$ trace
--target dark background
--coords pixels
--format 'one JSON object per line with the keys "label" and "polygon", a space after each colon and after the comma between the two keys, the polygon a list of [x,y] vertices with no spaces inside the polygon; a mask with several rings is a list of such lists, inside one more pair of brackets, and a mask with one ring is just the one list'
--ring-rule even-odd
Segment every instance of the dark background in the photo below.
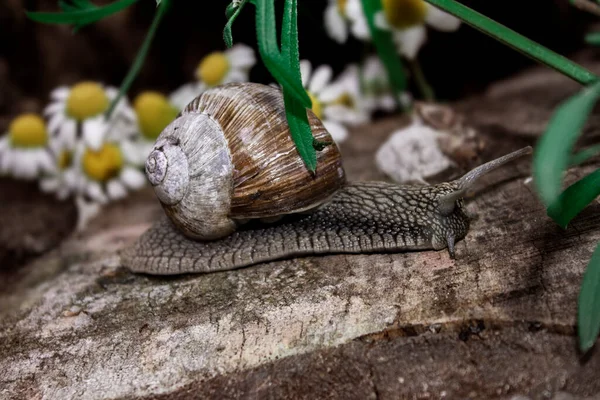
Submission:
{"label": "dark background", "polygon": [[[58,11],[57,0],[0,0],[0,129],[13,114],[25,111],[39,111],[47,101],[48,94],[56,86],[84,80],[99,80],[118,87],[133,60],[155,12],[155,0],[142,0],[125,11],[87,27],[74,34],[68,26],[42,25],[28,20],[23,11]],[[200,58],[210,51],[223,49],[222,30],[225,23],[225,8],[229,1],[212,1],[172,0],[173,6],[160,27],[145,66],[129,93],[130,97],[144,89],[154,89],[168,92],[193,79],[193,72]],[[481,91],[491,82],[507,76],[533,63],[525,57],[464,24],[458,32],[450,34],[429,30],[429,41],[420,54],[424,71],[440,98],[450,100]],[[505,0],[491,1],[463,0],[464,3],[527,36],[567,56],[584,47],[583,37],[596,18],[570,6],[568,0]],[[310,59],[314,64],[329,63],[338,72],[349,62],[358,61],[369,48],[354,39],[342,46],[331,40],[325,33],[322,21],[327,0],[299,0],[299,30],[301,58]],[[234,42],[243,42],[256,48],[254,28],[254,8],[249,4],[233,27]],[[253,81],[268,83],[272,81],[260,61],[250,74]],[[98,6],[108,2],[97,1]]]}

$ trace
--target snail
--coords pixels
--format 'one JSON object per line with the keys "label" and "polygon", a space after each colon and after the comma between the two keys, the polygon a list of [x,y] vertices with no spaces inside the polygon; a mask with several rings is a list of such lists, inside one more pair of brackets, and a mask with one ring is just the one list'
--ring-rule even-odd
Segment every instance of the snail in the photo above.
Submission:
{"label": "snail", "polygon": [[317,152],[317,171],[313,174],[306,169],[290,137],[281,91],[273,87],[250,83],[235,83],[212,88],[193,100],[159,136],[145,166],[147,176],[166,214],[132,245],[121,252],[122,265],[135,272],[162,275],[222,271],[295,256],[335,253],[358,253],[418,250],[447,248],[451,257],[455,257],[455,243],[468,233],[469,219],[462,199],[466,191],[480,175],[532,151],[527,147],[480,166],[457,180],[430,186],[409,186],[383,182],[347,182],[338,148],[311,109],[307,111],[314,138],[318,141],[331,143]]}

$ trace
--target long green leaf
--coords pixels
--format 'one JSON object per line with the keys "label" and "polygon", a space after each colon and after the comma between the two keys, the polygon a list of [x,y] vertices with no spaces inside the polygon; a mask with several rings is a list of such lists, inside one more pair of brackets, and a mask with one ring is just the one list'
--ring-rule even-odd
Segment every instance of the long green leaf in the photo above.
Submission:
{"label": "long green leaf", "polygon": [[274,0],[256,0],[256,24],[259,52],[264,63],[277,82],[285,88],[307,108],[312,106],[311,101],[301,83],[294,79],[293,73],[290,73],[289,69],[285,60],[283,60],[278,46],[275,19]]}
{"label": "long green leaf", "polygon": [[424,0],[427,2],[455,16],[473,27],[522,53],[527,56],[552,68],[580,83],[586,85],[591,84],[599,79],[596,75],[581,66],[508,28],[481,14],[453,0]]}
{"label": "long green leaf", "polygon": [[[304,163],[310,171],[315,171],[316,165],[316,151],[313,145],[314,140],[307,115],[306,108],[299,100],[292,96],[287,96],[284,88],[284,101],[286,109],[286,117],[289,125],[292,138]],[[301,74],[299,64],[299,50],[297,20],[297,0],[287,0],[284,8],[281,37],[281,54],[283,58],[287,63],[288,70],[296,81],[301,85]]]}
{"label": "long green leaf", "polygon": [[306,109],[303,105],[298,102],[297,99],[286,92],[285,86],[283,89],[286,116],[291,133],[299,154],[307,167],[311,171],[315,171],[317,165],[316,152],[313,146],[313,138],[308,119]]}
{"label": "long green leaf", "polygon": [[584,274],[579,296],[578,307],[578,332],[580,349],[584,352],[590,349],[594,344],[600,332],[600,245],[598,245],[595,250]]}
{"label": "long green leaf", "polygon": [[381,0],[362,0],[362,5],[373,41],[375,45],[377,53],[385,68],[390,82],[397,97],[406,89],[406,78],[403,66],[398,55],[390,32],[385,31],[378,29],[375,25],[375,14],[382,10]]}
{"label": "long green leaf", "polygon": [[137,53],[135,61],[134,61],[120,87],[117,97],[112,101],[106,114],[106,117],[109,118],[118,103],[122,97],[128,90],[143,65],[158,27],[170,4],[170,0],[162,0],[160,6],[158,7],[151,25],[141,46]]}
{"label": "long green leaf", "polygon": [[580,151],[579,153],[575,154],[571,157],[569,165],[572,166],[578,165],[583,163],[589,159],[600,153],[600,144],[597,144],[585,149]]}
{"label": "long green leaf", "polygon": [[600,32],[591,32],[593,33],[588,33],[585,37],[586,44],[587,43],[593,45],[600,45]]}
{"label": "long green leaf", "polygon": [[[137,2],[139,0],[120,0],[105,6],[86,9],[80,9],[79,6],[77,11],[64,12],[60,13],[36,12],[26,12],[27,17],[34,21],[49,24],[66,24],[78,26],[86,25],[99,20],[122,10]],[[83,3],[76,3],[78,5]]]}
{"label": "long green leaf", "polygon": [[547,210],[549,216],[558,224],[565,229],[569,222],[576,216],[589,204],[600,195],[600,168],[570,186],[563,192],[560,195],[556,201]]}
{"label": "long green leaf", "polygon": [[551,119],[547,129],[536,147],[533,162],[533,175],[540,197],[547,207],[554,204],[561,191],[562,185],[562,173],[568,167],[573,147],[581,133],[582,129],[589,114],[600,96],[600,82],[596,82],[561,104]]}

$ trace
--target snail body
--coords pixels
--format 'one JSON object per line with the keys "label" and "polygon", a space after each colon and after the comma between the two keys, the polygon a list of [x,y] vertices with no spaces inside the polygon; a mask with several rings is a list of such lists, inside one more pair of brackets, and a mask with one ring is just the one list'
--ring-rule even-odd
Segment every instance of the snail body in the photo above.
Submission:
{"label": "snail body", "polygon": [[319,152],[317,172],[313,175],[304,167],[289,135],[280,90],[256,84],[230,84],[207,91],[187,106],[180,116],[162,132],[146,164],[146,171],[166,214],[120,255],[124,266],[135,272],[163,275],[187,273],[203,273],[233,269],[273,260],[313,254],[422,250],[447,248],[454,258],[454,244],[468,233],[469,221],[462,198],[466,191],[479,176],[532,150],[525,148],[478,167],[457,180],[432,186],[411,186],[380,182],[346,182],[338,149],[318,119],[308,110],[310,126],[317,141],[333,142]]}

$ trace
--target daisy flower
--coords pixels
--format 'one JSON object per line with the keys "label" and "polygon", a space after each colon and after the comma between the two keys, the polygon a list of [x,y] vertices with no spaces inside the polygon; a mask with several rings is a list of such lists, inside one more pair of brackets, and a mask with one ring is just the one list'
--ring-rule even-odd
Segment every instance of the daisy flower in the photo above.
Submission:
{"label": "daisy flower", "polygon": [[42,174],[51,172],[55,169],[52,158],[46,147],[48,143],[49,137],[44,120],[38,114],[21,114],[10,123],[7,134],[0,141],[0,173],[12,175],[13,177],[23,179],[34,179]]}
{"label": "daisy flower", "polygon": [[350,29],[357,38],[363,40],[369,39],[370,35],[360,0],[330,0],[325,10],[324,21],[325,28],[330,37],[339,43],[346,43]]}
{"label": "daisy flower", "polygon": [[123,146],[129,139],[118,141],[108,140],[102,143],[97,149],[89,146],[83,141],[79,142],[74,153],[74,164],[76,175],[74,182],[74,189],[77,194],[86,197],[99,204],[104,204],[111,200],[117,200],[125,197],[129,191],[141,188],[146,182],[145,176],[135,166]]}
{"label": "daisy flower", "polygon": [[254,51],[251,47],[241,44],[237,44],[232,47],[224,51],[216,51],[209,54],[202,58],[197,67],[195,74],[197,82],[189,83],[184,85],[175,91],[170,97],[170,102],[181,110],[196,97],[209,88],[220,85],[233,82],[246,82],[249,78],[249,72],[256,62]]}
{"label": "daisy flower", "polygon": [[357,65],[349,65],[335,81],[331,84],[329,88],[321,93],[320,99],[322,103],[327,105],[323,110],[323,115],[326,120],[331,120],[348,125],[355,125],[367,122],[370,118],[370,114],[363,101],[360,85],[359,69]]}
{"label": "daisy flower", "polygon": [[[371,111],[381,110],[389,112],[396,108],[396,101],[393,90],[389,81],[387,72],[378,56],[373,55],[367,58],[363,63],[361,72],[363,97],[362,100],[365,108]],[[400,100],[404,108],[408,108],[412,102],[412,98],[408,92],[400,93]]]}
{"label": "daisy flower", "polygon": [[392,31],[393,36],[399,52],[409,59],[414,59],[420,48],[426,41],[426,31],[425,24],[429,25],[437,30],[450,32],[458,29],[460,25],[460,20],[434,7],[422,0],[382,0],[383,9],[375,15],[375,23],[378,28]]}
{"label": "daisy flower", "polygon": [[65,144],[55,138],[50,141],[49,148],[53,158],[55,167],[52,171],[41,178],[39,183],[41,191],[49,193],[55,193],[56,197],[61,200],[65,199],[74,191],[76,179],[76,172],[73,163],[73,151],[67,148]]}
{"label": "daisy flower", "polygon": [[121,99],[112,114],[110,120],[107,121],[104,115],[110,104],[118,94],[118,89],[110,87],[106,87],[96,82],[83,81],[71,87],[60,87],[51,92],[51,102],[43,112],[49,118],[48,127],[49,132],[60,140],[69,150],[74,148],[78,138],[83,138],[87,145],[97,149],[101,146],[105,136],[113,130],[120,133],[124,130],[122,126],[133,125],[136,117],[125,98]]}
{"label": "daisy flower", "polygon": [[123,146],[124,150],[130,157],[135,164],[140,166],[144,164],[155,143],[156,139],[166,126],[173,121],[180,111],[161,93],[153,91],[145,91],[138,95],[133,102],[134,109],[137,117],[139,136],[133,141],[124,141]]}
{"label": "daisy flower", "polygon": [[339,92],[339,89],[331,85],[332,71],[331,67],[327,65],[321,65],[313,73],[310,61],[303,59],[300,63],[302,82],[305,89],[312,102],[312,111],[321,121],[332,137],[337,142],[343,142],[347,137],[348,133],[347,128],[333,118],[328,108],[332,104],[324,102],[325,100],[332,101]]}

